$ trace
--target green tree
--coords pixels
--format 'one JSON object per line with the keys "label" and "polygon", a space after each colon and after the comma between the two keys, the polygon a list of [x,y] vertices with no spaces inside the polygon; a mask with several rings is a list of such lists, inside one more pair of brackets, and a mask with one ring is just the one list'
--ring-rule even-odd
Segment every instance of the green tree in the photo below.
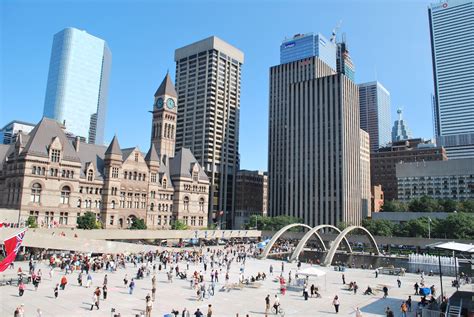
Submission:
{"label": "green tree", "polygon": [[38,223],[37,225],[36,218],[33,216],[29,216],[27,220],[27,226],[30,228],[38,228]]}
{"label": "green tree", "polygon": [[342,231],[342,230],[346,229],[349,225],[348,223],[344,222],[339,222],[336,227],[340,230]]}
{"label": "green tree", "polygon": [[459,212],[474,213],[474,200],[466,200],[459,203],[459,210],[456,210]]}
{"label": "green tree", "polygon": [[459,203],[457,201],[450,199],[441,200],[437,200],[441,210],[440,211],[448,212],[452,212],[456,211],[460,209]]}
{"label": "green tree", "polygon": [[[246,229],[253,229],[257,226],[257,230],[277,231],[287,225],[295,223],[302,223],[302,220],[298,218],[289,216],[265,217],[258,215],[253,215],[249,217],[249,220],[245,226]],[[296,231],[301,229],[295,227],[294,229],[289,229],[292,231]]]}
{"label": "green tree", "polygon": [[188,228],[188,226],[183,222],[179,220],[175,220],[177,221],[174,221],[171,227],[172,230],[187,230]]}
{"label": "green tree", "polygon": [[84,215],[77,218],[77,228],[80,229],[88,229],[86,230],[95,229],[100,229],[101,227],[101,223],[96,220],[96,216],[94,213],[90,212],[86,212]]}
{"label": "green tree", "polygon": [[[421,217],[421,218],[409,220],[409,221],[402,225],[400,225],[404,227],[405,235],[405,236],[412,237],[426,237],[426,239],[429,235],[429,218],[427,217]],[[432,219],[431,228],[435,229],[435,222],[434,224],[435,219]]]}
{"label": "green tree", "polygon": [[408,206],[408,210],[412,212],[433,212],[440,211],[440,207],[437,200],[434,199],[428,196],[423,196],[418,199],[414,199],[410,202]]}
{"label": "green tree", "polygon": [[144,219],[139,218],[134,218],[130,227],[131,230],[143,230],[147,229],[147,227]]}
{"label": "green tree", "polygon": [[393,200],[384,202],[382,207],[382,211],[391,212],[403,212],[408,211],[408,206],[404,203],[400,201],[396,200]]}
{"label": "green tree", "polygon": [[449,215],[445,220],[439,220],[439,223],[436,224],[436,236],[451,239],[474,239],[474,215],[467,213],[458,213],[460,212]]}
{"label": "green tree", "polygon": [[387,220],[380,220],[364,219],[362,222],[362,226],[366,228],[371,234],[381,236],[391,236],[393,235],[394,225],[391,221]]}

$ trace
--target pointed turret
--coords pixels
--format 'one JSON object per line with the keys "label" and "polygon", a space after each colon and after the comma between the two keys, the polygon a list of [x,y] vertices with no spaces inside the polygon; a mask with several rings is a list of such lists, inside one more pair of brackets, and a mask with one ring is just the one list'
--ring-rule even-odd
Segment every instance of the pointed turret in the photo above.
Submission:
{"label": "pointed turret", "polygon": [[171,78],[168,72],[157,90],[154,96],[156,97],[166,95],[177,98],[178,96],[173,83],[172,82]]}
{"label": "pointed turret", "polygon": [[159,163],[160,160],[158,155],[154,144],[151,144],[151,146],[148,152],[145,157],[145,161],[148,162],[154,162]]}
{"label": "pointed turret", "polygon": [[117,136],[115,134],[112,140],[105,153],[105,155],[120,155],[120,157],[122,156],[122,152],[119,145]]}

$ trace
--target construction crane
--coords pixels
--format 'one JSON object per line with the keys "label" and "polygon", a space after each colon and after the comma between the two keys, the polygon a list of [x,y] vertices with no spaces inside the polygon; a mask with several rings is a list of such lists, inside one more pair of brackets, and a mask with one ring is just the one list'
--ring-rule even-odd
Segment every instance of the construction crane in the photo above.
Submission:
{"label": "construction crane", "polygon": [[341,26],[342,22],[342,20],[340,20],[334,29],[333,28],[331,39],[330,37],[330,42],[335,43],[336,43],[336,36],[338,31]]}

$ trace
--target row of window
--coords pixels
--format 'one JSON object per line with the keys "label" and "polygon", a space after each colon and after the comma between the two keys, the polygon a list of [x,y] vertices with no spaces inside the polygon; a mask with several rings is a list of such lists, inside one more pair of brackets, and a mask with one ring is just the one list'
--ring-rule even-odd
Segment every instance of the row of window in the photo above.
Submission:
{"label": "row of window", "polygon": [[[183,217],[183,221],[186,225],[195,226],[196,226],[196,221],[197,217],[195,216],[187,217],[189,216],[185,216]],[[204,218],[203,216],[199,216],[198,219],[198,226],[204,226]]]}

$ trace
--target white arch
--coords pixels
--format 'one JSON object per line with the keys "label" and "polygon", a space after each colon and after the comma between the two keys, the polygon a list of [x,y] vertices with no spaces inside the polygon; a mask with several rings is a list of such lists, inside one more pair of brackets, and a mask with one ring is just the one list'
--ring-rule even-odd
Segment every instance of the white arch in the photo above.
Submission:
{"label": "white arch", "polygon": [[[341,232],[337,227],[327,224],[325,225],[319,225],[313,228],[305,234],[298,244],[290,259],[290,261],[292,261],[297,260],[304,247],[313,234],[315,234],[320,230],[324,228],[330,228],[338,232],[338,233],[342,233]],[[344,236],[344,242],[349,252],[352,253],[352,249],[347,239]],[[323,250],[326,251],[327,249],[323,242],[322,247],[323,245]],[[317,235],[318,237],[319,239],[319,235]]]}
{"label": "white arch", "polygon": [[325,266],[330,266],[334,256],[341,242],[349,232],[350,232],[357,229],[363,230],[367,235],[373,247],[376,251],[378,255],[380,255],[380,251],[379,250],[376,242],[374,238],[370,232],[365,228],[360,226],[350,226],[345,229],[337,236],[326,257],[323,264]]}
{"label": "white arch", "polygon": [[[297,223],[295,224],[291,224],[284,227],[277,232],[272,238],[266,246],[264,250],[260,256],[259,257],[263,259],[265,259],[268,255],[275,242],[277,241],[280,236],[288,230],[294,227],[303,227],[307,228],[311,230],[313,228],[305,224],[301,224]],[[320,234],[315,233],[315,234],[318,238],[324,247],[324,243],[319,235]]]}

